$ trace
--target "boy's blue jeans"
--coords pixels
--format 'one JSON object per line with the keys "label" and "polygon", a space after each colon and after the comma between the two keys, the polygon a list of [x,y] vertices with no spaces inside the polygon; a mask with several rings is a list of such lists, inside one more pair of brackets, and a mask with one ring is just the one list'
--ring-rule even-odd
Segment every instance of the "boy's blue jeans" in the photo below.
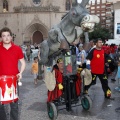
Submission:
{"label": "boy's blue jeans", "polygon": [[[10,103],[10,110],[11,108],[10,113],[10,120],[18,120],[19,116],[18,118],[18,102],[14,102],[16,103]],[[4,105],[0,105],[0,120],[7,120],[7,118],[5,110]]]}

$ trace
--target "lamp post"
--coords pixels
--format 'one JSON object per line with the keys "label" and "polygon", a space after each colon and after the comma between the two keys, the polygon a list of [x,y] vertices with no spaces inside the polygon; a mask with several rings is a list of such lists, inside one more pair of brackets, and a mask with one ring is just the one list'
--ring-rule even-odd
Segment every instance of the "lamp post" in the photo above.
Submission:
{"label": "lamp post", "polygon": [[16,37],[16,34],[13,33],[12,35],[13,39],[13,43]]}

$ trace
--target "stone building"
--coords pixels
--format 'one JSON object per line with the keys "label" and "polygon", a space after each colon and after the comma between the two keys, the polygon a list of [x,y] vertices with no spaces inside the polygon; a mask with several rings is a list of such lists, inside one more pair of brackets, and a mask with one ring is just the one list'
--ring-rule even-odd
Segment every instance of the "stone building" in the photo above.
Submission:
{"label": "stone building", "polygon": [[[62,17],[72,6],[72,0],[33,0],[0,0],[0,29],[6,26],[7,27],[8,27],[12,30],[13,34],[13,40],[16,44],[21,45],[28,42],[29,43],[33,44],[35,43],[39,43],[41,42],[48,37],[48,32],[52,26],[60,22],[60,21]],[[73,1],[77,1],[75,0],[73,0]]]}
{"label": "stone building", "polygon": [[114,30],[114,26],[112,25],[114,25],[113,21],[114,23],[113,19],[114,21],[113,14],[113,2],[109,2],[105,0],[104,1],[102,0],[95,0],[95,2],[90,1],[92,2],[87,6],[89,7],[87,7],[90,13],[90,14],[94,14],[98,16],[100,19],[100,24],[101,26],[107,28],[105,29],[109,29],[109,31],[111,34],[111,36],[109,37],[113,38]]}
{"label": "stone building", "polygon": [[120,1],[116,3],[114,5],[114,39],[120,40]]}

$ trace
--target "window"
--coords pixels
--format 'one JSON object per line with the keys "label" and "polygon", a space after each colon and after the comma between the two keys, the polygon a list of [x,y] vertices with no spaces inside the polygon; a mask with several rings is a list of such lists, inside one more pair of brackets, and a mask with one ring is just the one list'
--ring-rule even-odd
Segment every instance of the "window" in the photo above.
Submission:
{"label": "window", "polygon": [[71,6],[70,1],[68,0],[66,2],[66,10],[70,10]]}
{"label": "window", "polygon": [[101,16],[105,16],[105,13],[102,13]]}
{"label": "window", "polygon": [[111,8],[107,7],[106,6],[106,11],[111,11]]}
{"label": "window", "polygon": [[91,11],[91,13],[95,13],[95,11]]}
{"label": "window", "polygon": [[106,11],[106,14],[111,14],[111,11]]}
{"label": "window", "polygon": [[40,5],[41,0],[33,0],[34,5]]}
{"label": "window", "polygon": [[106,20],[106,23],[110,23],[112,21],[110,20]]}
{"label": "window", "polygon": [[105,20],[105,17],[102,17],[103,20]]}
{"label": "window", "polygon": [[9,1],[5,0],[3,2],[3,12],[8,12],[8,2]]}
{"label": "window", "polygon": [[105,8],[107,6],[102,5],[104,6],[101,6],[101,8]]}
{"label": "window", "polygon": [[101,23],[104,24],[105,24],[105,20],[101,20]]}
{"label": "window", "polygon": [[106,13],[106,16],[111,17],[112,16],[111,13]]}
{"label": "window", "polygon": [[91,9],[95,9],[95,7],[91,7]]}
{"label": "window", "polygon": [[105,25],[102,25],[102,27],[105,27]]}
{"label": "window", "polygon": [[110,28],[110,25],[108,24],[106,24],[106,28]]}
{"label": "window", "polygon": [[116,30],[117,34],[120,34],[120,23],[117,23],[117,32]]}
{"label": "window", "polygon": [[97,8],[100,8],[100,6],[97,6]]}

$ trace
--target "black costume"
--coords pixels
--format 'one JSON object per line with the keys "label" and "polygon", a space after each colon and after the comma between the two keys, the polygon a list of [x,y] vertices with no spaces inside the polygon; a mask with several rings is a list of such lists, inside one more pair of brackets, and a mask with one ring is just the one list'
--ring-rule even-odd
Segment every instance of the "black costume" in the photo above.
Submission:
{"label": "black costume", "polygon": [[91,62],[90,64],[92,76],[92,81],[90,85],[85,86],[84,90],[85,89],[86,92],[88,90],[90,86],[96,84],[96,78],[98,77],[100,79],[102,86],[102,88],[104,92],[104,94],[106,98],[110,98],[111,94],[111,91],[108,85],[108,82],[107,77],[105,71],[105,61],[106,63],[105,59],[106,61],[105,57],[106,59],[104,52],[104,50],[100,49],[102,50],[98,50],[95,48],[93,49],[92,49],[86,58],[87,60],[88,58]]}

